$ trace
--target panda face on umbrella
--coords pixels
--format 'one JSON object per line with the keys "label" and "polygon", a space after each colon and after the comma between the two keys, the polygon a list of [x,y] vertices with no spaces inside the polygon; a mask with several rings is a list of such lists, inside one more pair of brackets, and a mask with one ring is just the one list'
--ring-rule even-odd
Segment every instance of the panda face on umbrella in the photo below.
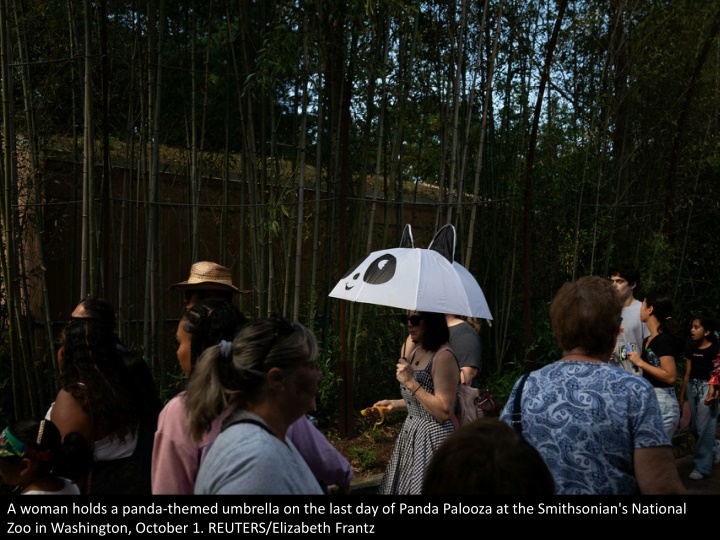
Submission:
{"label": "panda face on umbrella", "polygon": [[[368,264],[366,259],[350,270],[343,278],[348,280],[345,283],[345,290],[351,290],[358,284],[357,280],[362,276],[362,282],[374,285],[379,285],[387,283],[395,276],[397,268],[397,258],[391,254],[385,254],[372,260]],[[363,268],[367,263],[367,267],[364,273],[362,272]]]}
{"label": "panda face on umbrella", "polygon": [[416,311],[430,311],[440,313],[450,313],[483,318],[491,320],[492,316],[480,286],[474,276],[454,260],[455,231],[453,225],[445,225],[437,232],[428,249],[414,248],[410,226],[406,224],[400,246],[372,252],[353,266],[336,284],[327,296],[348,301]]}

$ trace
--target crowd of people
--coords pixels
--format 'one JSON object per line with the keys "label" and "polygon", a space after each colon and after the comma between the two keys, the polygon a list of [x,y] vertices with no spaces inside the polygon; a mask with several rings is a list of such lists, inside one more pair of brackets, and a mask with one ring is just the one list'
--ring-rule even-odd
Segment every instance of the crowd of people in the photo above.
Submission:
{"label": "crowd of people", "polygon": [[[609,279],[587,276],[561,286],[550,306],[550,320],[562,357],[518,379],[499,418],[485,418],[459,426],[456,397],[459,385],[477,386],[483,345],[472,321],[454,314],[408,311],[400,317],[407,330],[395,372],[401,398],[378,400],[373,406],[406,414],[378,494],[656,494],[685,492],[673,460],[672,441],[685,402],[689,403],[691,433],[695,436],[694,467],[689,479],[708,478],[720,457],[716,435],[720,381],[718,325],[711,317],[696,316],[689,332],[693,345],[685,351],[669,296],[650,291],[641,302],[633,296],[640,279],[636,269],[620,266],[611,270]],[[148,365],[116,337],[114,307],[106,300],[88,298],[79,303],[62,333],[58,351],[59,391],[44,417],[14,421],[0,434],[0,478],[23,494],[324,494],[331,487],[348,494],[354,470],[310,420],[320,382],[317,339],[307,327],[279,316],[249,320],[232,303],[238,291],[227,268],[205,261],[193,264],[188,280],[171,286],[183,292],[184,304],[176,331],[177,361],[187,381],[184,389],[162,406]],[[686,369],[679,398],[675,394],[678,360],[685,358]]]}

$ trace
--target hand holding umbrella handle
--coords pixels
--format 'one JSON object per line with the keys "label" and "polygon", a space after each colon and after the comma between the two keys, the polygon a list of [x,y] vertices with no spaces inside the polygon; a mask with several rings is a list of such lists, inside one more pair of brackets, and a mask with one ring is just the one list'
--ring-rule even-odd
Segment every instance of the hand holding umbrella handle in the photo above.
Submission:
{"label": "hand holding umbrella handle", "polygon": [[410,382],[415,380],[414,377],[414,371],[411,364],[405,359],[401,357],[397,365],[396,376],[397,379],[402,385],[407,386]]}

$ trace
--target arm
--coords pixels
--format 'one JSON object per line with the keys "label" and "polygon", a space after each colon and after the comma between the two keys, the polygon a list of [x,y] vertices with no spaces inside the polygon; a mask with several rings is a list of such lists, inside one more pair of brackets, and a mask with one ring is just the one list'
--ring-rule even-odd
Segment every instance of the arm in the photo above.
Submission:
{"label": "arm", "polygon": [[353,476],[353,471],[348,462],[313,424],[304,416],[303,416],[289,427],[286,435],[293,443],[317,479],[327,485],[336,485],[342,488],[348,487]]}
{"label": "arm", "polygon": [[465,385],[471,385],[476,376],[478,372],[478,369],[473,367],[468,366],[460,367],[461,371],[460,376],[461,377],[460,382]]}
{"label": "arm", "polygon": [[449,419],[454,407],[457,388],[459,381],[459,371],[453,354],[446,349],[436,352],[433,365],[433,376],[434,394],[427,391],[414,379],[412,366],[405,364],[398,364],[398,380],[410,390],[421,405],[442,424]]}
{"label": "arm", "polygon": [[704,404],[708,406],[719,397],[720,391],[719,387],[714,385],[710,385],[708,389],[708,393],[704,399]]}
{"label": "arm", "polygon": [[660,366],[658,367],[653,366],[643,360],[637,352],[633,352],[629,356],[630,361],[635,365],[639,367],[660,381],[669,384],[674,384],[676,380],[676,364],[673,356],[660,356]]}
{"label": "arm", "polygon": [[713,361],[713,368],[710,374],[709,385],[707,396],[705,397],[704,404],[709,405],[719,397],[720,391],[720,351]]}
{"label": "arm", "polygon": [[467,323],[464,322],[459,325],[453,326],[456,330],[451,336],[449,344],[455,355],[461,370],[460,382],[465,385],[471,386],[481,367],[482,349],[482,342],[477,332]]}
{"label": "arm", "polygon": [[83,410],[79,403],[71,393],[63,389],[58,393],[51,412],[50,419],[57,427],[62,437],[72,432],[78,432],[83,436],[91,447],[93,443],[93,433],[92,420],[89,414]]}
{"label": "arm", "polygon": [[[418,346],[418,344],[412,340],[410,335],[408,335],[402,347],[399,362],[397,365],[399,369],[400,364],[407,364],[413,353]],[[388,412],[391,413],[397,411],[407,411],[407,406],[404,399],[392,400],[384,399],[374,403],[373,406],[382,406],[388,408]]]}
{"label": "arm", "polygon": [[689,375],[691,370],[691,359],[686,357],[686,369],[684,377],[680,394],[679,402],[682,407],[686,399],[686,390],[689,379]]}
{"label": "arm", "polygon": [[388,412],[390,413],[398,411],[406,411],[407,407],[406,403],[404,399],[400,399],[398,400],[381,400],[373,404],[373,406],[382,406],[388,408]]}
{"label": "arm", "polygon": [[679,477],[674,460],[674,456],[670,446],[657,446],[646,448],[635,448],[633,456],[635,475],[640,491],[643,495],[652,494],[683,494],[687,493]]}
{"label": "arm", "polygon": [[151,469],[151,485],[153,494],[193,494],[194,486],[200,461],[201,451],[188,435],[186,411],[179,397],[176,397],[168,403],[160,414],[154,440]]}

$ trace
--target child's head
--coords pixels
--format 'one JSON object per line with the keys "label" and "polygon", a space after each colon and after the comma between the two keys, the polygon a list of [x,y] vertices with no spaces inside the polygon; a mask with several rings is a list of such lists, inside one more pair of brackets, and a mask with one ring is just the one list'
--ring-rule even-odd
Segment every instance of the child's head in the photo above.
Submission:
{"label": "child's head", "polygon": [[0,476],[5,484],[17,486],[25,485],[37,479],[50,474],[57,459],[61,446],[61,436],[56,426],[48,420],[24,419],[13,423],[0,434]]}
{"label": "child's head", "polygon": [[434,453],[425,473],[422,491],[424,495],[515,495],[546,496],[555,494],[554,481],[549,469],[539,452],[506,423],[494,418],[481,418],[470,423],[453,432]]}
{"label": "child's head", "polygon": [[704,316],[701,316],[694,319],[691,326],[691,336],[694,341],[701,342],[706,339],[713,343],[717,343],[718,339],[716,332],[718,329],[718,323],[712,318]]}

